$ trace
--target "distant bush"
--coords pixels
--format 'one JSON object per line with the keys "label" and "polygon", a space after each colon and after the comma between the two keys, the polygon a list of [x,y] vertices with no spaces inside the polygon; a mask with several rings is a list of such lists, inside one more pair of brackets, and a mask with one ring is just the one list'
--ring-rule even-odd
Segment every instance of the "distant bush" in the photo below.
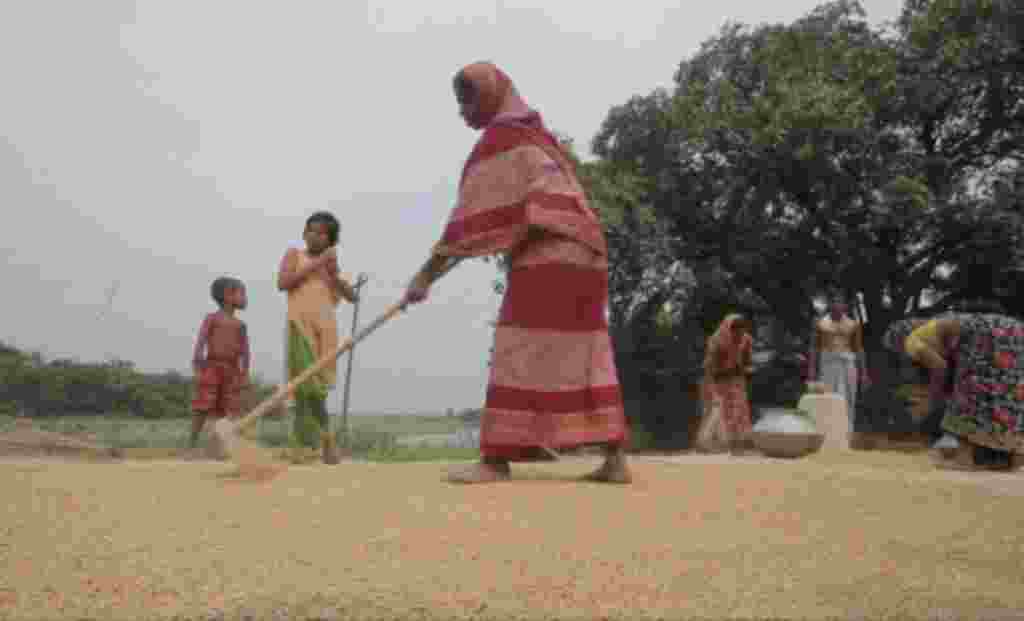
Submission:
{"label": "distant bush", "polygon": [[629,449],[636,451],[644,451],[655,450],[658,445],[655,434],[645,429],[641,425],[635,424],[631,426],[630,435],[630,442]]}
{"label": "distant bush", "polygon": [[750,396],[752,403],[758,406],[782,407],[795,408],[805,389],[805,383],[802,377],[799,362],[787,362],[767,365],[758,369],[751,379]]}
{"label": "distant bush", "polygon": [[[127,415],[155,419],[189,416],[193,389],[193,378],[176,371],[160,373],[144,373],[137,370],[133,363],[120,360],[99,363],[60,359],[45,361],[41,355],[21,351],[0,342],[0,414],[12,414],[22,411],[31,416]],[[253,381],[252,393],[258,398],[268,396],[274,388]]]}

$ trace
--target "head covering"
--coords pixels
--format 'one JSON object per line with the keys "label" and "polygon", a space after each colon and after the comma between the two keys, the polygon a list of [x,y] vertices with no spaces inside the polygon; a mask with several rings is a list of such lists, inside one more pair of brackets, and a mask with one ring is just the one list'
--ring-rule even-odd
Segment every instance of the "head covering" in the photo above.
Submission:
{"label": "head covering", "polygon": [[[456,74],[456,80],[462,80],[470,84],[474,91],[474,97],[478,102],[469,121],[477,129],[511,129],[525,137],[527,141],[543,149],[572,180],[578,191],[584,191],[576,174],[575,165],[569,157],[564,146],[546,127],[540,114],[526,104],[507,75],[491,62],[478,62],[466,66]],[[510,134],[506,133],[501,137],[499,131],[489,138],[485,130],[484,135],[474,148],[466,162],[463,171],[463,179],[471,166],[480,160],[493,155]],[[605,248],[603,241],[599,247]]]}
{"label": "head covering", "polygon": [[[433,249],[433,253],[448,256],[479,256],[508,251],[521,243],[530,230],[538,230],[577,241],[602,256],[607,256],[607,243],[600,219],[588,201],[569,150],[545,127],[540,114],[528,107],[519,96],[507,75],[491,63],[474,63],[463,68],[456,76],[456,89],[462,83],[473,89],[474,106],[464,105],[463,114],[473,116],[472,126],[483,131],[464,164],[459,184],[460,197],[439,243]],[[514,186],[522,198],[516,205],[509,205],[501,202]],[[522,147],[528,156],[501,160],[496,156]],[[538,173],[546,179],[543,183],[536,182]],[[472,177],[477,180],[468,184],[472,191],[467,193],[467,183]],[[486,161],[492,161],[494,166],[482,166]],[[489,191],[496,184],[501,188],[497,191]]]}
{"label": "head covering", "polygon": [[[733,313],[726,316],[714,333],[708,340],[708,351],[719,357],[719,364],[721,368],[726,369],[734,368],[738,362],[741,353],[744,349],[752,347],[752,337],[749,333],[750,322],[743,316],[737,313]],[[748,326],[748,333],[743,335],[742,339],[737,339],[734,328],[738,323]]]}
{"label": "head covering", "polygon": [[466,66],[456,75],[456,79],[470,86],[473,91],[473,98],[476,104],[469,120],[476,130],[485,128],[499,117],[529,117],[533,112],[522,98],[509,77],[491,62],[478,62]]}

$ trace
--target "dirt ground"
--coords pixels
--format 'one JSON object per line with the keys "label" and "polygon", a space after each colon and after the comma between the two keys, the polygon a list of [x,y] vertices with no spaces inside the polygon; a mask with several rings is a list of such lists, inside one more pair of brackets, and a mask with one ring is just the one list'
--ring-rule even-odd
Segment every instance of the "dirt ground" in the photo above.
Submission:
{"label": "dirt ground", "polygon": [[923,454],[849,452],[794,461],[688,455],[635,457],[633,486],[606,486],[573,481],[598,463],[590,457],[517,467],[512,482],[465,488],[441,482],[446,465],[346,463],[336,466],[293,466],[272,482],[250,483],[236,477],[231,464],[206,461],[78,459],[13,455],[0,459],[0,485],[6,500],[0,514],[0,619],[233,619],[384,619],[807,618],[1024,619],[1024,474],[962,473],[934,471]]}
{"label": "dirt ground", "polygon": [[33,427],[30,421],[25,421],[18,424],[17,428],[10,432],[0,433],[0,457],[31,457],[36,456],[91,458],[114,458],[119,457],[118,451],[98,443],[92,438],[45,431]]}

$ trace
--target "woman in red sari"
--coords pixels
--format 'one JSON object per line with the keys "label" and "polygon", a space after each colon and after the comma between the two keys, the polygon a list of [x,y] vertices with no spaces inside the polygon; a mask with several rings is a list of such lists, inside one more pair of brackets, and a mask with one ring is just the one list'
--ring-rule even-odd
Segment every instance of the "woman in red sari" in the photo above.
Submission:
{"label": "woman in red sari", "polygon": [[717,434],[726,438],[730,451],[735,455],[742,454],[748,443],[751,430],[751,409],[747,394],[748,379],[752,372],[752,323],[740,314],[729,314],[723,320],[716,331],[707,341],[704,365],[705,375],[703,383],[704,391],[705,417],[697,436],[699,447],[706,450],[709,438]]}
{"label": "woman in red sari", "polygon": [[510,478],[510,462],[535,460],[547,449],[561,449],[586,445],[604,445],[606,457],[603,465],[583,479],[594,481],[628,483],[631,479],[624,452],[628,432],[605,311],[608,295],[607,246],[600,221],[589,205],[572,163],[555,137],[546,129],[539,114],[524,103],[509,78],[491,63],[474,63],[456,74],[453,87],[466,125],[483,132],[463,168],[457,204],[431,257],[410,284],[404,301],[414,303],[425,300],[430,283],[452,257],[507,256],[509,267],[507,286],[494,337],[494,352],[481,427],[481,461],[470,467],[449,472],[449,481],[461,483],[493,482]]}

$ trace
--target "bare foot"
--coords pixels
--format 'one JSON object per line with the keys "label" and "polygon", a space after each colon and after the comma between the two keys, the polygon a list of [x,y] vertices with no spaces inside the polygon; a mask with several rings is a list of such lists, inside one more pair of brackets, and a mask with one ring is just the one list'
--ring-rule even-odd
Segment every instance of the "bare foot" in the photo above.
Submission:
{"label": "bare foot", "polygon": [[960,442],[956,448],[947,448],[933,449],[933,461],[938,468],[943,469],[970,471],[977,471],[983,469],[974,463],[974,455],[973,446],[965,442]]}
{"label": "bare foot", "polygon": [[340,454],[334,437],[328,432],[323,432],[321,439],[321,455],[323,463],[329,465],[336,465],[340,463]]}
{"label": "bare foot", "polygon": [[624,456],[620,455],[610,455],[598,469],[583,477],[582,480],[592,482],[627,484],[632,483],[632,477]]}
{"label": "bare foot", "polygon": [[469,466],[450,470],[447,476],[447,482],[463,484],[491,483],[510,479],[510,467],[508,463],[488,462],[482,461]]}

